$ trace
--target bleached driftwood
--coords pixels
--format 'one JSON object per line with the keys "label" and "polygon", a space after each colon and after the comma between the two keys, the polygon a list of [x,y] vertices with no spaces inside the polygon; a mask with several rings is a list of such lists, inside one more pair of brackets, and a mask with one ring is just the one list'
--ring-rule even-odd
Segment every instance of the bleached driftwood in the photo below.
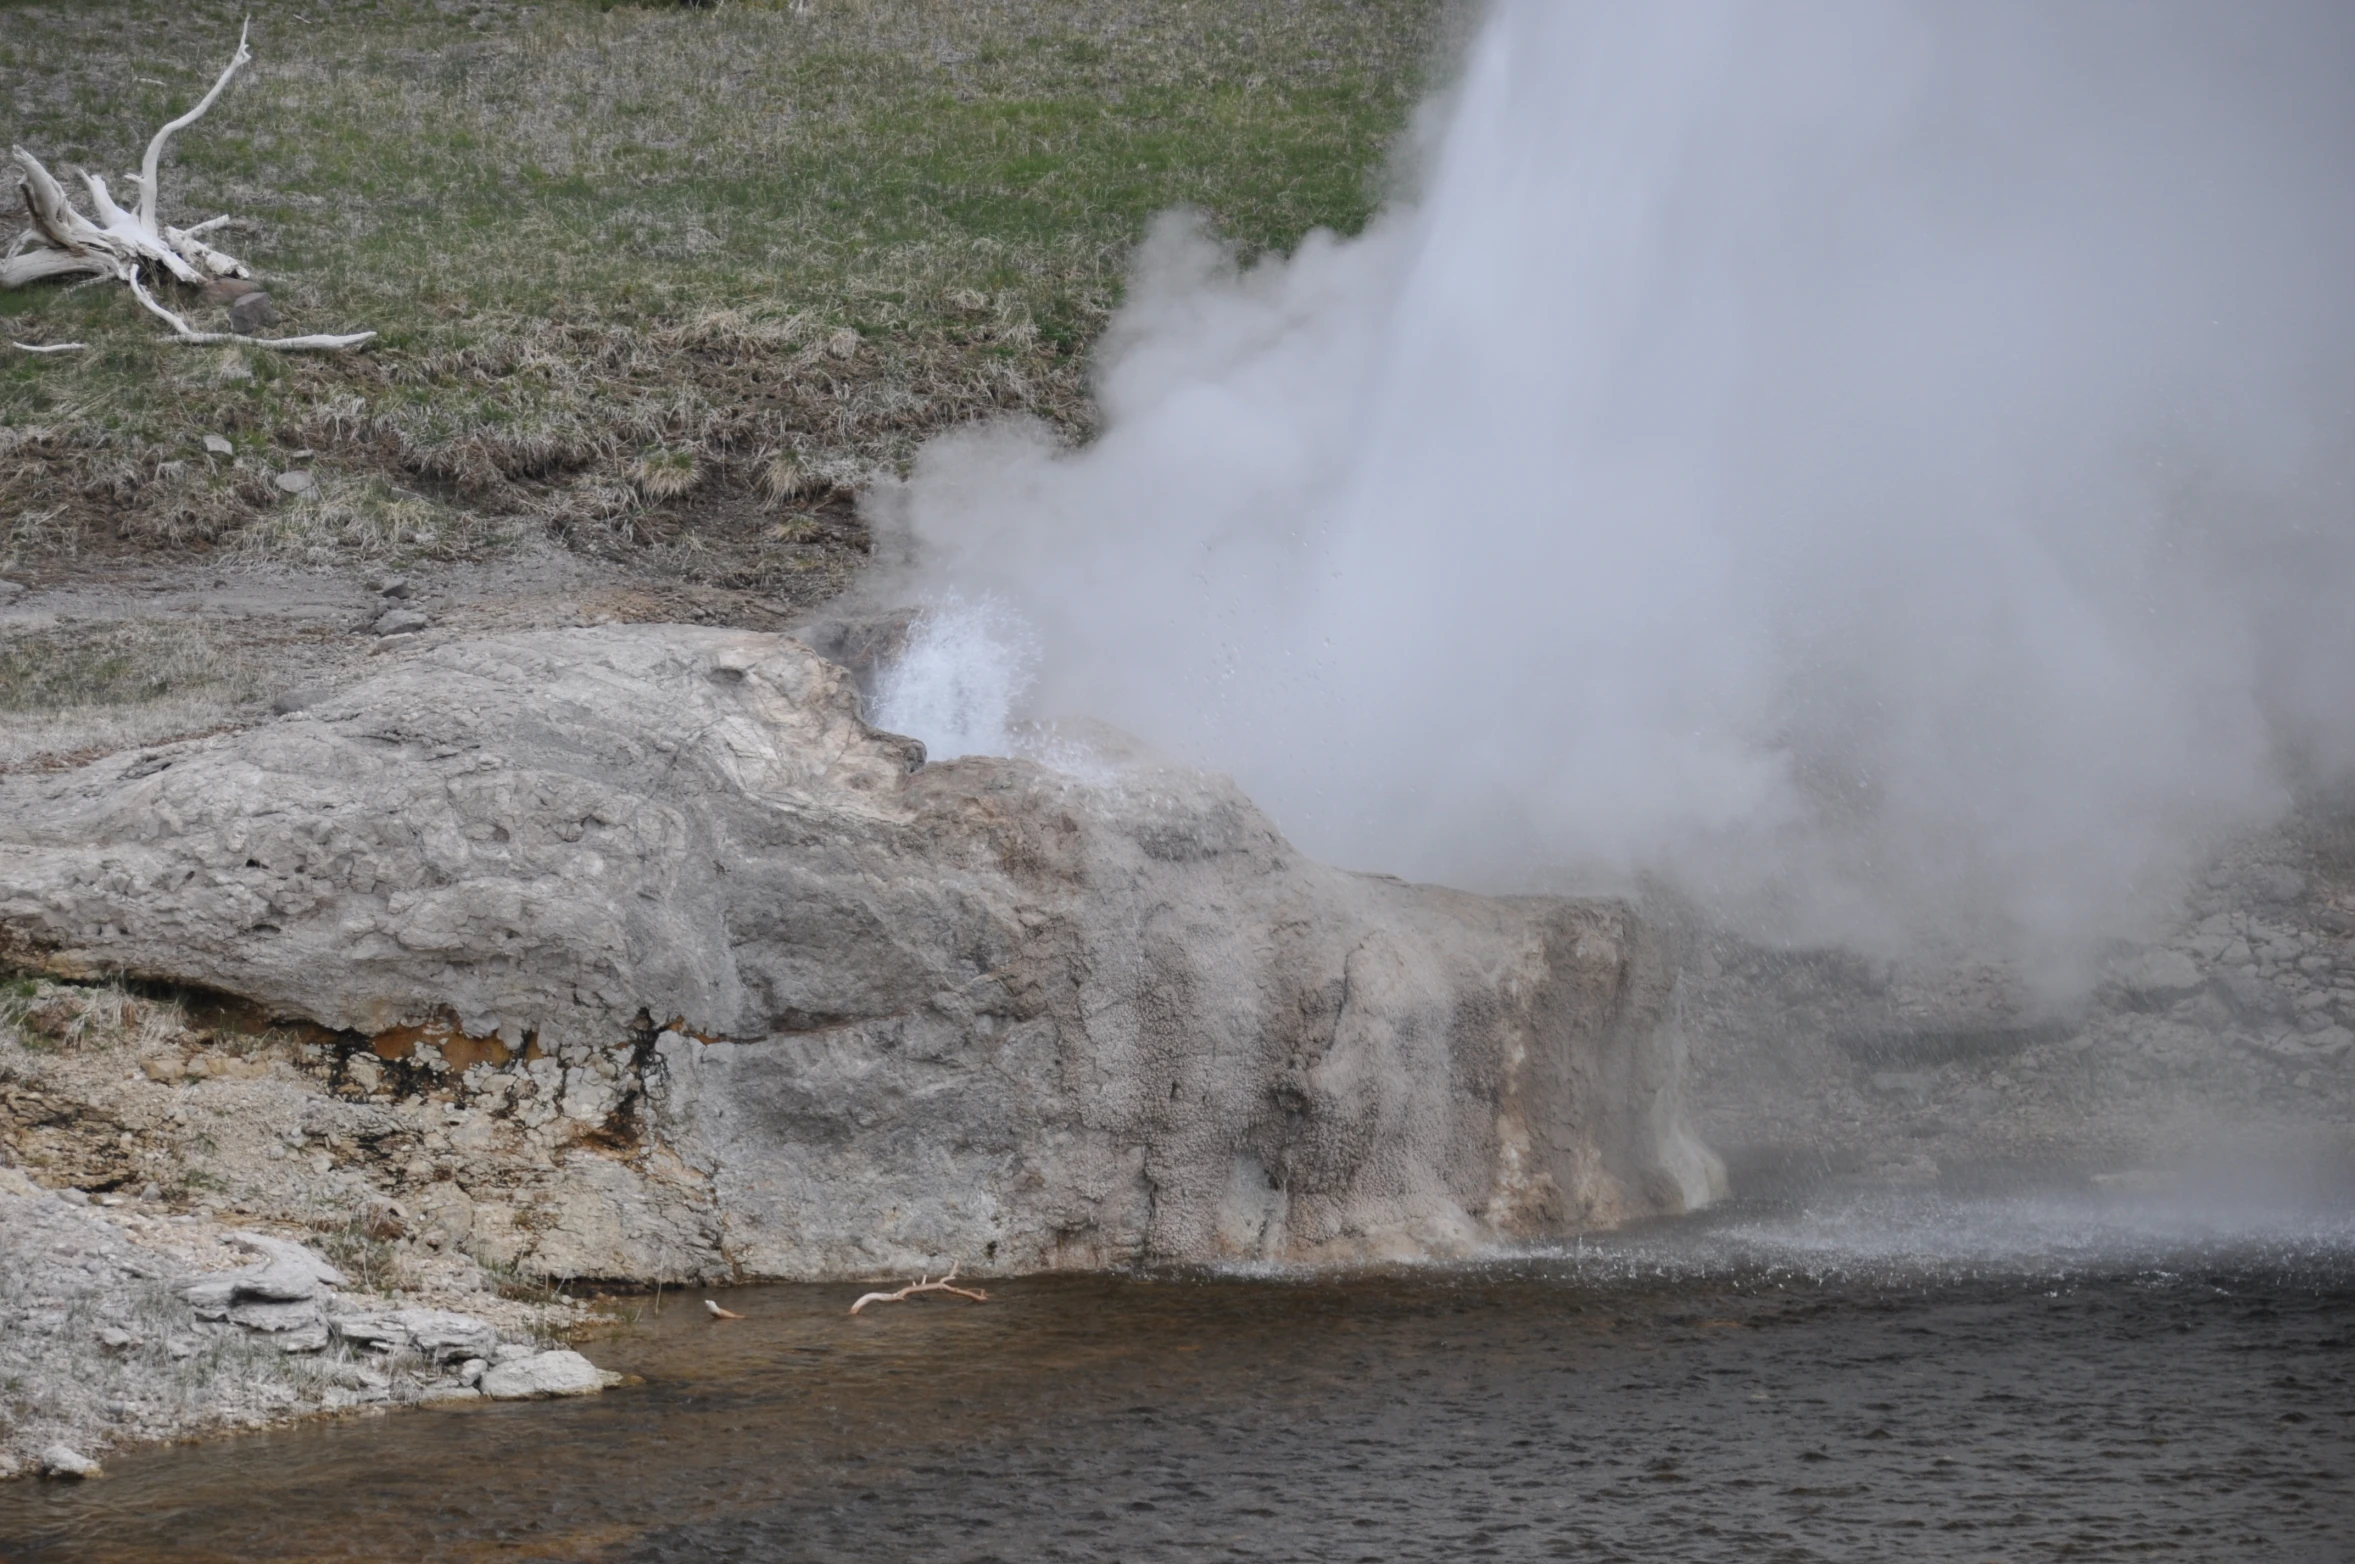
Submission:
{"label": "bleached driftwood", "polygon": [[234,55],[213,86],[190,111],[160,128],[147,146],[139,174],[126,176],[139,191],[136,211],[126,211],[114,200],[103,176],[81,173],[96,221],[75,209],[60,184],[29,151],[19,145],[11,149],[31,225],[0,261],[0,286],[17,286],[47,277],[88,273],[127,279],[143,265],[155,265],[182,282],[201,283],[209,277],[249,276],[250,267],[202,242],[198,235],[220,225],[218,220],[186,230],[158,226],[157,211],[160,157],[172,136],[201,118],[251,56],[247,24]]}
{"label": "bleached driftwood", "polygon": [[716,1320],[723,1321],[741,1320],[745,1318],[742,1314],[726,1309],[713,1300],[705,1298],[704,1304],[711,1317]]}
{"label": "bleached driftwood", "polygon": [[957,1273],[958,1266],[954,1262],[944,1277],[936,1281],[923,1277],[916,1283],[907,1285],[893,1292],[871,1292],[860,1297],[850,1308],[849,1313],[856,1316],[869,1303],[903,1301],[916,1294],[931,1292],[946,1292],[975,1301],[987,1301],[987,1296],[984,1290],[961,1288],[951,1285]]}
{"label": "bleached driftwood", "polygon": [[227,332],[201,332],[194,329],[181,317],[156,301],[143,287],[136,276],[125,278],[139,303],[171,326],[178,340],[195,345],[243,345],[287,351],[334,351],[356,346],[374,338],[377,333],[369,331],[346,335],[314,335],[286,338],[265,339]]}
{"label": "bleached driftwood", "polygon": [[11,340],[10,346],[25,353],[40,355],[59,354],[85,350],[86,344],[75,342],[56,344],[28,344]]}
{"label": "bleached driftwood", "polygon": [[375,332],[268,339],[198,331],[154,300],[141,285],[141,270],[151,268],[184,283],[200,284],[210,279],[253,275],[248,265],[205,242],[203,237],[230,221],[225,215],[184,228],[161,224],[157,216],[160,158],[172,135],[196,122],[220,96],[240,68],[251,59],[246,24],[235,53],[210,90],[187,113],[161,127],[147,145],[140,172],[126,177],[139,191],[135,210],[126,210],[115,201],[103,177],[86,171],[80,173],[95,218],[77,210],[56,178],[23,146],[12,147],[10,158],[31,224],[0,258],[0,287],[17,287],[50,278],[74,275],[116,279],[129,285],[141,304],[172,326],[176,340],[197,345],[235,344],[292,351],[349,349],[374,338]]}

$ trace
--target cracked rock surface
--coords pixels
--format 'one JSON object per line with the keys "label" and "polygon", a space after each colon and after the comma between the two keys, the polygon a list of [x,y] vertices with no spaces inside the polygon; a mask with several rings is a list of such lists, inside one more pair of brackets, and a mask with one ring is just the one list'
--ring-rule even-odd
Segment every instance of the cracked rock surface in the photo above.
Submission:
{"label": "cracked rock surface", "polygon": [[1712,1192],[1715,1163],[1683,1129],[1668,963],[1650,929],[1620,904],[1474,897],[1304,861],[1229,783],[1101,743],[1070,771],[986,758],[924,766],[919,745],[866,727],[850,675],[791,639],[758,633],[642,624],[445,643],[252,729],[0,782],[0,935],[17,964],[77,981],[117,972],[223,997],[128,1045],[137,1067],[60,1092],[67,1070],[27,1057],[11,1112],[20,1151],[92,1188],[131,1187],[189,1153],[224,1197],[291,1214],[335,1201],[417,1248],[531,1276],[661,1279],[870,1275],[959,1258],[971,1272],[1237,1258],[1324,1261],[1457,1253],[1681,1209]]}

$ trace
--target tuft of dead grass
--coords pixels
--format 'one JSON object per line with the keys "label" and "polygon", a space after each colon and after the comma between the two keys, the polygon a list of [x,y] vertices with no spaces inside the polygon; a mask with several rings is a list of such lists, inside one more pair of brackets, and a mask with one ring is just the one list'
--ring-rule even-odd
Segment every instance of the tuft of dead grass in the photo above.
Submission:
{"label": "tuft of dead grass", "polygon": [[262,672],[209,627],[188,621],[147,619],[29,627],[0,631],[0,771],[56,758],[110,752],[220,729],[240,719],[263,695]]}

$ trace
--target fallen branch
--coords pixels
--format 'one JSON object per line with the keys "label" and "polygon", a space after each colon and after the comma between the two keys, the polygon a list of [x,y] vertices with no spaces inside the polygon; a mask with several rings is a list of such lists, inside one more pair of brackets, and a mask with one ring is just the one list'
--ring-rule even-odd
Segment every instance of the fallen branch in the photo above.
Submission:
{"label": "fallen branch", "polygon": [[722,1321],[742,1320],[746,1316],[722,1307],[713,1300],[704,1299],[704,1305],[714,1319]]}
{"label": "fallen branch", "polygon": [[80,342],[40,345],[11,341],[10,345],[19,351],[39,355],[58,354],[81,351],[87,346]]}
{"label": "fallen branch", "polygon": [[917,1293],[946,1292],[975,1301],[988,1301],[984,1290],[961,1288],[951,1285],[957,1273],[958,1265],[953,1263],[944,1277],[936,1281],[923,1277],[916,1283],[907,1285],[894,1292],[872,1292],[862,1296],[852,1305],[849,1312],[855,1316],[869,1303],[904,1301]]}
{"label": "fallen branch", "polygon": [[270,339],[256,338],[236,333],[196,331],[181,317],[156,301],[143,287],[136,276],[125,278],[138,302],[171,326],[178,340],[194,345],[240,345],[284,351],[336,351],[354,347],[372,339],[377,335],[373,330],[347,335],[323,335]]}
{"label": "fallen branch", "polygon": [[10,157],[30,225],[0,257],[0,288],[12,288],[51,278],[76,275],[127,282],[144,306],[171,324],[177,341],[197,345],[244,345],[291,351],[336,351],[371,341],[376,333],[272,339],[196,331],[145,293],[139,281],[142,270],[154,270],[186,284],[253,275],[247,264],[207,244],[202,237],[230,221],[225,215],[182,228],[159,223],[160,158],[172,136],[201,119],[251,57],[248,20],[233,56],[210,90],[186,113],[159,129],[146,147],[140,172],[126,177],[139,191],[135,210],[126,210],[115,201],[103,177],[86,171],[79,173],[94,217],[77,210],[56,178],[23,146],[12,147]]}

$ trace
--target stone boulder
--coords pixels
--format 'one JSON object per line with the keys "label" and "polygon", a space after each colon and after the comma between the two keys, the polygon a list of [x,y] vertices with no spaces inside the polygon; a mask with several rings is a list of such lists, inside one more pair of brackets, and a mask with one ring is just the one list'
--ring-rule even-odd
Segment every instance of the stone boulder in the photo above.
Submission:
{"label": "stone boulder", "polygon": [[578,1352],[560,1349],[537,1353],[489,1368],[480,1376],[479,1393],[492,1400],[546,1399],[598,1393],[607,1383],[609,1377]]}
{"label": "stone boulder", "polygon": [[402,1102],[399,1072],[419,1063],[513,1076],[466,1132],[482,1147],[527,1126],[556,1193],[537,1215],[476,1198],[464,1239],[527,1271],[622,1278],[851,1276],[958,1260],[971,1272],[1237,1259],[1320,1262],[1469,1253],[1685,1208],[1710,1196],[1716,1164],[1684,1131],[1661,941],[1620,904],[1480,897],[1307,862],[1227,780],[1105,749],[1072,772],[1007,758],[925,765],[920,744],[867,727],[851,675],[790,638],[724,630],[628,625],[448,643],[253,729],[0,783],[0,955],[61,976],[125,973],[223,991],[336,1033],[345,1096]]}
{"label": "stone boulder", "polygon": [[339,1314],[331,1321],[333,1335],[357,1348],[389,1354],[407,1351],[436,1363],[461,1362],[495,1350],[499,1344],[496,1328],[473,1316],[445,1310],[413,1307]]}

